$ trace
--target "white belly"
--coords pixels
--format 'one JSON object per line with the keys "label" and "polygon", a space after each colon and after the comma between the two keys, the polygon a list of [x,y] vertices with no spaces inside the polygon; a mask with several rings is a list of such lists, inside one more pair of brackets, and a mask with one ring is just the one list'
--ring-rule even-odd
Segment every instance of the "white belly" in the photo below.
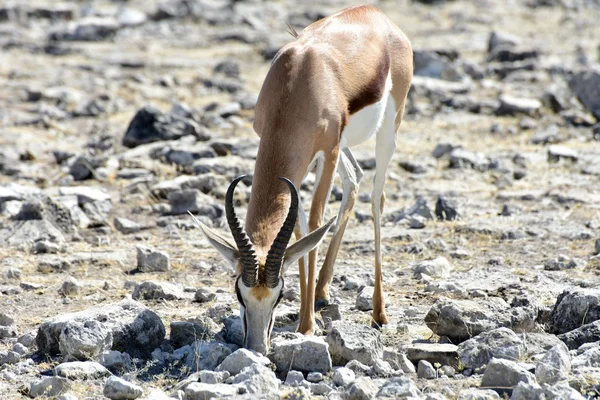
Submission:
{"label": "white belly", "polygon": [[381,126],[386,109],[388,97],[392,88],[392,84],[391,77],[388,72],[385,90],[383,96],[379,101],[364,108],[350,116],[348,123],[342,133],[341,143],[340,144],[342,148],[347,147],[351,147],[362,143],[370,138],[378,131]]}

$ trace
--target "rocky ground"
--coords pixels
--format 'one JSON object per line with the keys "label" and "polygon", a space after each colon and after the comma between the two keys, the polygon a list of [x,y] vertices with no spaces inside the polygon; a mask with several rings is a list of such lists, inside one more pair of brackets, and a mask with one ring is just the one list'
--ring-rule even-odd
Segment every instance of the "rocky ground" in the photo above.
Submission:
{"label": "rocky ground", "polygon": [[[223,199],[229,181],[241,173],[252,174],[258,140],[252,129],[253,109],[271,58],[291,37],[286,33],[285,20],[298,30],[348,4],[339,0],[309,6],[297,1],[137,0],[0,2],[0,395],[1,399],[54,396],[65,399],[129,399],[286,398],[567,399],[596,398],[600,390],[600,130],[600,5],[597,0],[449,1],[381,1],[376,4],[412,38],[416,74],[386,186],[388,198],[384,215],[384,277],[390,323],[379,331],[369,328],[373,255],[369,194],[375,161],[372,141],[354,151],[365,172],[360,197],[343,242],[331,290],[332,304],[318,315],[320,333],[310,338],[293,333],[299,307],[296,271],[288,271],[285,296],[278,313],[271,353],[267,358],[240,348],[241,333],[230,269],[202,237],[186,210],[225,233]],[[237,207],[243,217],[250,187],[238,191]],[[336,214],[341,194],[338,184],[331,199],[330,217]],[[311,175],[301,190],[305,208],[310,204]]]}

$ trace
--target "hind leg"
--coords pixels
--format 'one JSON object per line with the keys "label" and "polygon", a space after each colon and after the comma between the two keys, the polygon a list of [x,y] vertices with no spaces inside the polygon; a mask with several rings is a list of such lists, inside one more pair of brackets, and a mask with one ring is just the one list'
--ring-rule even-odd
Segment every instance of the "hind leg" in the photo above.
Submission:
{"label": "hind leg", "polygon": [[376,171],[374,179],[374,185],[371,198],[372,206],[372,213],[374,220],[375,264],[375,283],[373,299],[373,305],[372,324],[377,327],[386,324],[388,320],[385,310],[385,305],[383,289],[382,274],[381,245],[381,215],[383,211],[385,202],[384,187],[385,180],[388,167],[396,147],[396,126],[395,122],[396,114],[396,105],[393,96],[389,96],[383,121],[381,126],[377,133],[376,140]]}

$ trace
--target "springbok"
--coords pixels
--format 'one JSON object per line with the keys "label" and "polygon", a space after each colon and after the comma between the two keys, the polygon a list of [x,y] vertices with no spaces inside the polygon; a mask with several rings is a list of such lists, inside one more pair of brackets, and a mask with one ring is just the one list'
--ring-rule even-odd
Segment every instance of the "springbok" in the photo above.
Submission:
{"label": "springbok", "polygon": [[[328,288],[333,275],[333,267],[363,173],[349,149],[376,135],[376,170],[371,200],[374,220],[375,270],[372,323],[377,326],[387,323],[383,293],[380,236],[380,220],[385,198],[383,190],[386,172],[396,146],[396,133],[401,123],[407,95],[413,75],[413,57],[410,43],[405,34],[380,11],[372,6],[359,6],[345,9],[310,25],[299,34],[292,32],[296,39],[281,49],[275,57],[260,92],[255,112],[254,128],[260,139],[244,231],[232,205],[234,188],[243,177],[236,178],[227,191],[225,203],[227,220],[235,242],[235,246],[206,226],[201,227],[209,242],[228,260],[236,266],[238,275],[235,285],[245,335],[244,346],[264,354],[269,348],[275,308],[281,298],[284,285],[284,271],[295,261],[299,261],[301,305],[298,331],[304,334],[313,334],[315,305],[328,304]],[[335,230],[316,283],[317,247],[335,220],[322,224],[336,169],[341,176],[343,194]],[[296,188],[312,169],[316,177],[309,218],[299,203]],[[298,241],[288,247],[288,243],[295,229]]]}

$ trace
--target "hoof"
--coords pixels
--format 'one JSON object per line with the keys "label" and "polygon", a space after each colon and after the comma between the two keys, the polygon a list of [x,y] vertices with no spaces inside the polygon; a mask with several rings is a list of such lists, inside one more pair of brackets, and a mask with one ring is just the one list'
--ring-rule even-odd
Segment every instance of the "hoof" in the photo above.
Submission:
{"label": "hoof", "polygon": [[315,307],[315,311],[318,311],[328,306],[330,303],[328,299],[317,299],[315,302],[314,309]]}

